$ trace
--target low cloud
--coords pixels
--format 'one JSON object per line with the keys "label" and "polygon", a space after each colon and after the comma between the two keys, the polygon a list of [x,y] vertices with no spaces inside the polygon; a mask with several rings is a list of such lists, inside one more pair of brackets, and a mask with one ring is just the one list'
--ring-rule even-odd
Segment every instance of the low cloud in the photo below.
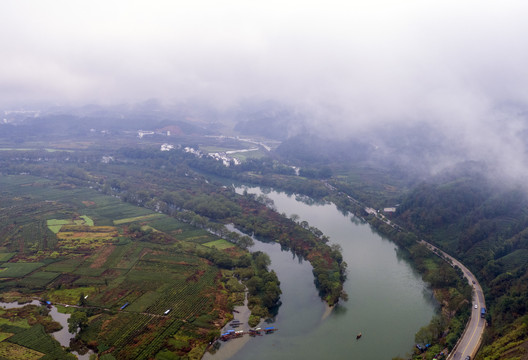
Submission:
{"label": "low cloud", "polygon": [[3,35],[0,62],[0,104],[5,107],[46,101],[65,104],[101,103],[110,104],[157,98],[167,103],[200,98],[224,108],[235,105],[242,99],[272,99],[288,104],[308,115],[308,121],[314,128],[334,134],[355,134],[380,126],[426,122],[443,132],[473,159],[494,158],[513,173],[525,173],[526,106],[528,102],[528,47],[524,46],[528,25],[525,19],[528,7],[524,1],[440,1],[426,0],[390,1],[386,0],[324,1],[268,1],[259,3],[239,1],[148,2],[144,1],[95,2],[35,1],[5,1],[0,4],[0,30]]}

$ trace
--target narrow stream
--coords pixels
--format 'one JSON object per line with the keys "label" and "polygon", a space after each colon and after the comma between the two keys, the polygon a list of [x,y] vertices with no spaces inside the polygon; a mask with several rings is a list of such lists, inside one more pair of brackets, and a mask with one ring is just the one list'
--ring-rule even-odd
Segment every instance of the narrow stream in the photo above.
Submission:
{"label": "narrow stream", "polygon": [[[75,334],[70,333],[68,330],[68,323],[67,321],[71,315],[58,312],[58,309],[54,306],[49,306],[49,314],[53,320],[61,324],[62,329],[50,334],[64,347],[70,347],[70,340],[74,338]],[[0,307],[7,309],[14,308],[20,308],[29,305],[43,306],[39,300],[34,300],[28,303],[20,304],[17,302],[6,303],[4,302],[0,302]],[[90,356],[93,352],[89,351],[87,354],[81,355],[74,351],[73,353],[78,359],[83,360],[88,360]]]}

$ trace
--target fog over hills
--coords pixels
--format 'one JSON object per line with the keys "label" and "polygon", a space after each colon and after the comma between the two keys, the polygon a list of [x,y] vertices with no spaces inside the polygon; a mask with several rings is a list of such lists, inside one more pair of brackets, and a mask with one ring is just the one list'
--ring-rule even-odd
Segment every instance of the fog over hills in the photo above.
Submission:
{"label": "fog over hills", "polygon": [[[347,257],[351,253],[363,256],[367,237],[343,227],[343,247],[300,216],[278,212],[266,188],[296,193],[309,202],[328,201],[347,217],[344,221],[395,241],[383,245],[399,262],[407,258],[432,290],[440,307],[429,325],[417,331],[414,343],[415,358],[438,358],[440,352],[455,345],[470,315],[488,323],[481,350],[469,346],[453,358],[465,358],[467,348],[473,359],[525,358],[528,347],[528,136],[528,2],[524,0],[256,0],[114,0],[4,0],[0,2],[0,251],[1,289],[17,291],[27,300],[39,286],[42,299],[72,306],[71,329],[81,329],[67,351],[86,345],[116,358],[196,358],[232,319],[231,311],[244,297],[254,310],[248,325],[276,312],[281,293],[278,275],[267,269],[270,260],[264,252],[245,253],[252,240],[237,231],[281,244],[299,264],[310,262],[308,282],[330,306],[349,297],[344,291],[348,261],[351,284],[370,271],[390,282],[396,274],[377,260],[380,247],[372,248],[376,260]],[[34,347],[26,342],[42,342],[53,325],[36,309],[26,312],[43,324],[18,323],[8,310],[0,316],[4,350],[11,344],[28,356],[51,356],[51,346]],[[475,274],[475,288],[484,290],[487,313],[478,313],[484,303],[453,268],[421,245],[423,238],[462,261]],[[354,321],[332,327],[321,340],[331,347],[337,332],[346,337],[343,354],[349,354],[350,333],[366,331],[360,343],[376,358],[369,341],[381,343],[371,322],[354,330]],[[378,297],[397,305],[403,298],[390,299],[376,290],[383,287],[391,294],[394,288],[366,279],[369,292],[351,286],[351,303],[362,305],[354,295],[363,294],[379,314]],[[306,329],[317,338],[319,325],[330,324],[311,311],[317,321],[296,331],[287,348],[270,343],[280,357],[298,349]],[[232,183],[261,187],[263,194],[238,194]],[[325,226],[334,227],[333,215],[325,210],[318,216]],[[329,321],[354,312],[355,305],[328,317]],[[265,351],[255,350],[250,356],[270,357]],[[382,316],[380,326],[387,330],[387,316]],[[100,233],[87,227],[113,228]],[[376,271],[363,268],[366,260]]]}
{"label": "fog over hills", "polygon": [[229,123],[239,133],[264,136],[281,140],[300,135],[316,135],[323,139],[360,142],[374,147],[371,156],[417,167],[432,174],[463,160],[486,161],[495,172],[517,180],[526,176],[526,158],[528,58],[528,48],[523,46],[528,27],[525,17],[528,7],[524,1],[386,1],[271,1],[251,3],[233,0],[221,3],[201,0],[193,2],[95,1],[81,4],[64,1],[5,1],[0,4],[0,29],[3,34],[0,64],[0,107],[5,110],[42,109],[57,106],[53,112],[85,117],[98,118],[139,126],[145,121],[155,125],[166,120],[197,124]]}

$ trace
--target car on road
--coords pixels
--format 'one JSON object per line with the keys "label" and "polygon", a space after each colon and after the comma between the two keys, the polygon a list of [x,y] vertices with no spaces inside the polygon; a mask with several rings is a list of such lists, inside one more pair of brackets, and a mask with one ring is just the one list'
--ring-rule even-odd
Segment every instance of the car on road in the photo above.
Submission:
{"label": "car on road", "polygon": [[475,303],[474,308],[477,309],[478,307],[477,303],[476,305]]}
{"label": "car on road", "polygon": [[465,360],[471,360],[471,358],[468,354],[468,356],[466,356]]}

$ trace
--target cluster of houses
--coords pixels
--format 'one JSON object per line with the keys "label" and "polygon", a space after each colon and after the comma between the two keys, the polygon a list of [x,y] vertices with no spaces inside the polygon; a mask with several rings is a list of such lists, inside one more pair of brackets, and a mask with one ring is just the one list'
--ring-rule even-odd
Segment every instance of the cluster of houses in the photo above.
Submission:
{"label": "cluster of houses", "polygon": [[[237,165],[241,163],[237,158],[228,156],[228,153],[234,153],[239,151],[231,151],[229,152],[220,152],[208,153],[207,156],[211,157],[217,160],[222,162],[224,166]],[[197,150],[191,147],[185,147],[184,150],[185,152],[193,154],[198,157],[202,157],[205,155],[199,150]],[[242,151],[244,150],[239,150]]]}
{"label": "cluster of houses", "polygon": [[159,131],[153,132],[155,131],[150,131],[138,130],[137,132],[140,139],[147,135],[152,135],[156,134],[161,135],[171,136],[171,131],[169,130]]}

